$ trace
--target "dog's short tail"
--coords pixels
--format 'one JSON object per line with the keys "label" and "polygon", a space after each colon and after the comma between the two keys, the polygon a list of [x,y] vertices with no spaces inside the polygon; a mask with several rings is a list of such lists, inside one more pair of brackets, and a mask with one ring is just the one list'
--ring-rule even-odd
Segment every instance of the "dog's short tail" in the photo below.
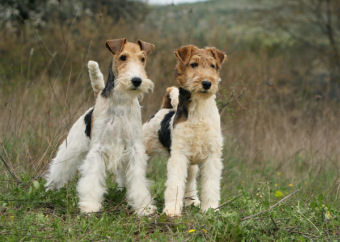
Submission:
{"label": "dog's short tail", "polygon": [[94,96],[97,97],[98,93],[99,93],[104,89],[105,85],[104,78],[102,72],[100,71],[98,63],[90,60],[88,63],[89,77],[90,75],[91,85],[92,87],[94,92]]}
{"label": "dog's short tail", "polygon": [[178,104],[179,100],[179,91],[177,87],[173,86],[174,87],[168,87],[166,90],[166,94],[164,95],[162,104],[161,108],[176,109],[177,109]]}

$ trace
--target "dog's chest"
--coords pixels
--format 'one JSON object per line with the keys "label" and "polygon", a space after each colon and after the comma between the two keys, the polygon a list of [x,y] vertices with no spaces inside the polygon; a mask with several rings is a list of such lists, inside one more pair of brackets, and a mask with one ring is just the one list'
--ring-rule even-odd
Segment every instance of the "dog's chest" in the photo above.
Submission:
{"label": "dog's chest", "polygon": [[178,142],[182,147],[181,149],[185,152],[187,157],[190,159],[191,163],[200,163],[204,161],[213,153],[218,152],[221,148],[221,134],[219,124],[215,124],[215,125],[208,121],[204,121],[196,122],[187,121],[180,124],[175,128],[173,140],[175,146]]}
{"label": "dog's chest", "polygon": [[116,107],[106,111],[100,118],[102,122],[99,121],[99,128],[101,125],[101,141],[108,144],[113,143],[124,143],[129,142],[137,138],[141,135],[141,121],[140,114],[139,110],[135,110],[129,107]]}

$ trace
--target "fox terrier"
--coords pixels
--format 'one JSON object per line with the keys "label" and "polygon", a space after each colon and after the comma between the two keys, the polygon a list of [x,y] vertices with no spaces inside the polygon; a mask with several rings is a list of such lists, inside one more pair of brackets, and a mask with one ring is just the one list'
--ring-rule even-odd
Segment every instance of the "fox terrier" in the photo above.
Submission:
{"label": "fox terrier", "polygon": [[201,209],[204,213],[210,208],[218,208],[220,198],[220,182],[223,165],[221,159],[223,144],[223,139],[221,131],[220,118],[215,99],[215,95],[220,81],[219,71],[226,58],[226,54],[213,47],[201,49],[189,44],[175,51],[178,62],[176,68],[179,88],[173,87],[168,88],[161,109],[147,122],[143,125],[144,143],[148,155],[159,154],[166,154],[170,157],[167,164],[167,176],[164,212],[169,216],[180,216],[184,201],[185,206],[192,204],[199,207],[200,201],[197,194],[196,179],[200,166],[201,170]]}
{"label": "fox terrier", "polygon": [[127,200],[138,215],[151,215],[155,210],[147,184],[146,173],[147,157],[143,143],[141,109],[138,97],[153,90],[154,84],[147,76],[145,69],[147,56],[153,51],[155,45],[139,40],[135,43],[129,42],[124,38],[120,39],[108,40],[105,45],[113,55],[106,84],[104,84],[103,76],[96,62],[89,60],[88,65],[92,87],[96,97],[95,105],[84,113],[73,125],[67,137],[59,147],[56,157],[52,161],[46,176],[47,181],[46,185],[47,189],[58,189],[71,179],[79,168],[80,178],[77,187],[80,211],[85,213],[96,212],[100,210],[106,188],[105,183],[106,171],[114,172],[119,186],[124,186],[127,190]]}

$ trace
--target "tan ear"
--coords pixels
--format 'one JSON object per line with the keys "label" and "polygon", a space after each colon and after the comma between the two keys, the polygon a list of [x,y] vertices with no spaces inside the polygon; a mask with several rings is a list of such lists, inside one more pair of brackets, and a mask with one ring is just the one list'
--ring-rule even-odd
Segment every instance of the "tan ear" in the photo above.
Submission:
{"label": "tan ear", "polygon": [[127,41],[126,37],[121,39],[117,39],[107,40],[106,43],[106,47],[110,52],[114,54],[114,55],[118,53],[122,50],[124,46]]}
{"label": "tan ear", "polygon": [[145,51],[148,56],[151,52],[152,52],[155,47],[155,45],[141,40],[138,40],[137,42],[141,49],[141,50]]}
{"label": "tan ear", "polygon": [[197,47],[193,45],[186,45],[188,46],[184,46],[176,50],[175,53],[176,57],[184,64],[188,64],[189,61],[192,54],[193,50],[197,49]]}
{"label": "tan ear", "polygon": [[212,55],[217,61],[218,68],[220,68],[222,64],[223,64],[227,57],[227,55],[223,52],[214,47],[210,47],[208,48],[207,48],[210,52]]}

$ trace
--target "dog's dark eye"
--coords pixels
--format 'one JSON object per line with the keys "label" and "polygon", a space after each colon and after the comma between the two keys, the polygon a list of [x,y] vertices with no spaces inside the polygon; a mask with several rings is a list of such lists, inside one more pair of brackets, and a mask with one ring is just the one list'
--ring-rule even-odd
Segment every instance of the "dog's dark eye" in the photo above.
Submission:
{"label": "dog's dark eye", "polygon": [[198,63],[191,63],[190,65],[192,68],[196,68],[198,65]]}
{"label": "dog's dark eye", "polygon": [[141,60],[144,64],[145,61],[145,58],[143,57],[142,56]]}
{"label": "dog's dark eye", "polygon": [[215,68],[215,65],[213,64],[210,65],[211,68]]}
{"label": "dog's dark eye", "polygon": [[121,55],[120,58],[121,61],[125,61],[127,58],[127,56],[125,55]]}

